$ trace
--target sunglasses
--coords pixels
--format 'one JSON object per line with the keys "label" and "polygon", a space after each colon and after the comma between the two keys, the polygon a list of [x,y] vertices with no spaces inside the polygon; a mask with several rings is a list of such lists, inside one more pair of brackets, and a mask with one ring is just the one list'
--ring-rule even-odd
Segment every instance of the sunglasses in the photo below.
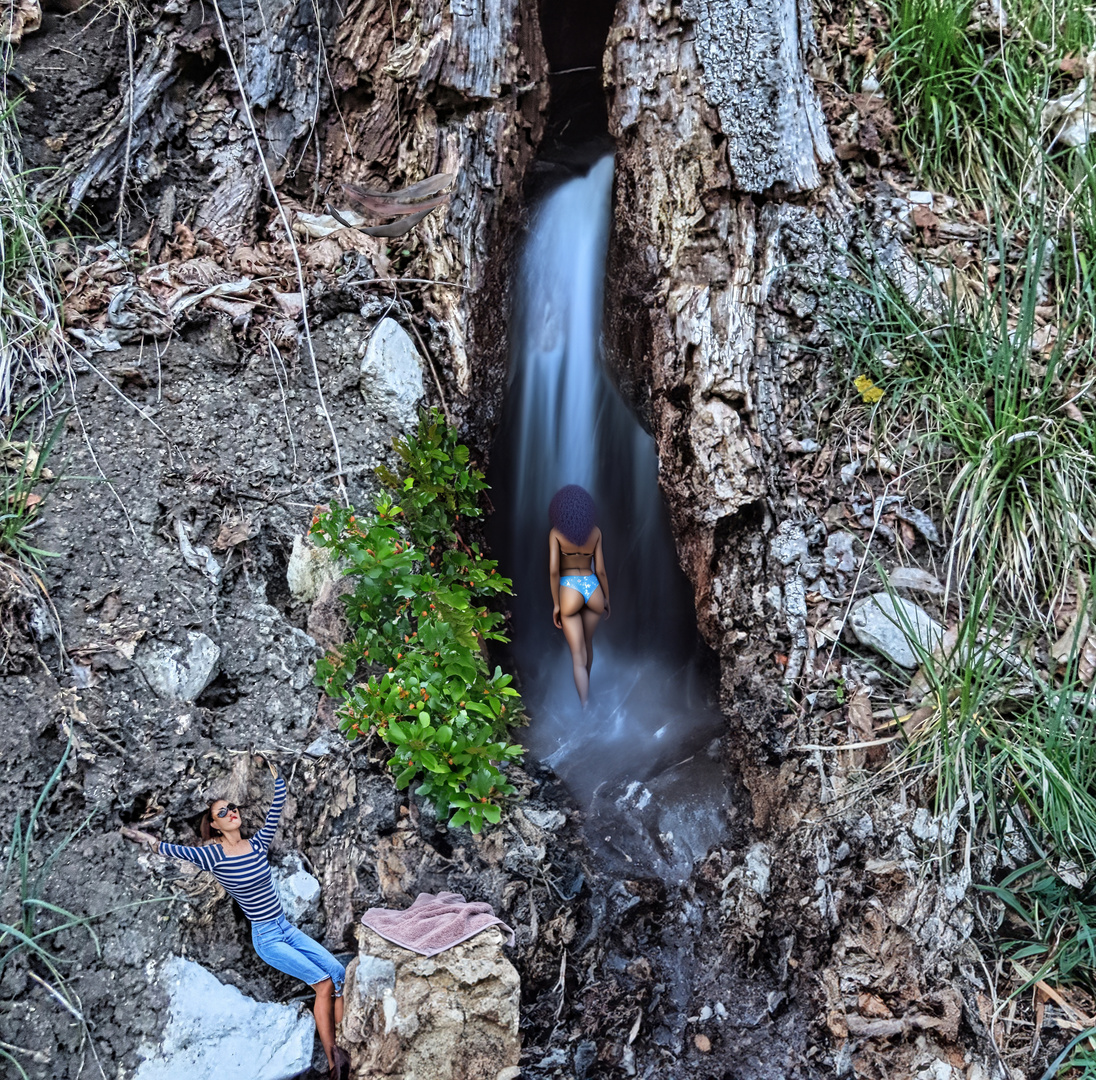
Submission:
{"label": "sunglasses", "polygon": [[223,818],[230,812],[238,812],[241,808],[235,804],[230,803],[217,812],[215,816],[219,819]]}

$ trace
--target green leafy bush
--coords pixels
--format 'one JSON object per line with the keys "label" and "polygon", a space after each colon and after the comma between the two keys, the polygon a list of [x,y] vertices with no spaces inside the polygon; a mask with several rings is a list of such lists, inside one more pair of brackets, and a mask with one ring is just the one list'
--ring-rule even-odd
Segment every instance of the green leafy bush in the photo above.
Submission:
{"label": "green leafy bush", "polygon": [[468,451],[436,409],[422,414],[417,434],[394,442],[402,463],[398,471],[377,470],[386,489],[377,496],[373,513],[359,516],[353,507],[333,509],[314,518],[310,535],[343,564],[343,572],[353,580],[353,590],[343,597],[352,637],[317,663],[316,682],[341,702],[340,727],[351,741],[374,731],[394,749],[389,765],[401,790],[421,775],[417,793],[434,801],[440,817],[452,812],[450,825],[468,824],[474,832],[501,819],[500,799],[514,790],[498,765],[519,758],[524,748],[509,741],[506,728],[521,716],[521,701],[509,675],[488,666],[484,642],[508,640],[499,629],[504,617],[485,606],[490,597],[511,592],[511,581],[498,574],[496,562],[484,558],[476,544],[467,544],[458,531],[460,520],[480,516],[479,495],[487,486],[482,473],[471,465]]}

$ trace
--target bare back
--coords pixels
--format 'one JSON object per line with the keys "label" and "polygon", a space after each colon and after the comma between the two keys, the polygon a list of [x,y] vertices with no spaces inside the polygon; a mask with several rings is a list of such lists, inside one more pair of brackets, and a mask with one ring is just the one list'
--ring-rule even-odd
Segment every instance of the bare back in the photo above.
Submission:
{"label": "bare back", "polygon": [[584,544],[576,545],[565,538],[558,530],[553,528],[550,535],[552,542],[559,546],[559,570],[561,574],[576,572],[588,575],[592,570],[592,563],[601,539],[601,531],[596,525]]}

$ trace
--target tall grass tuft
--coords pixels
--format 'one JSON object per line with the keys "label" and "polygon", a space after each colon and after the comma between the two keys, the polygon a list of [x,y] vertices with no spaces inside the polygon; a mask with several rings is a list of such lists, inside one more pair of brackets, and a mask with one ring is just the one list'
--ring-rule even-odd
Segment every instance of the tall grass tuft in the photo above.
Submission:
{"label": "tall grass tuft", "polygon": [[[895,106],[905,150],[912,166],[942,188],[988,201],[997,211],[1023,200],[1038,183],[1044,165],[1042,115],[1047,100],[1063,90],[1058,64],[1069,55],[1084,54],[1096,41],[1096,25],[1084,0],[1068,0],[1048,5],[1035,0],[1016,0],[1002,5],[998,18],[979,9],[971,0],[888,0],[889,36],[880,57],[883,84]],[[1064,186],[1069,162],[1053,162],[1056,182]]]}
{"label": "tall grass tuft", "polygon": [[996,852],[997,875],[978,887],[1001,903],[1005,915],[1001,936],[1005,953],[1022,966],[1028,985],[1051,976],[1060,985],[1079,983],[1091,987],[1096,976],[1096,795],[1096,695],[1079,670],[1077,641],[1062,672],[1042,670],[1024,635],[1024,624],[998,606],[983,582],[972,589],[967,615],[960,621],[953,648],[921,659],[932,716],[913,736],[905,753],[932,778],[937,811],[945,815],[959,808],[965,828],[967,861],[974,846],[988,846]]}
{"label": "tall grass tuft", "polygon": [[35,489],[53,475],[45,468],[68,414],[63,414],[54,424],[41,447],[36,447],[29,438],[21,442],[14,442],[11,437],[24,420],[26,411],[20,411],[12,421],[7,436],[0,427],[0,559],[11,559],[17,564],[37,570],[42,569],[45,559],[55,554],[37,546],[33,539],[33,531],[45,499]]}
{"label": "tall grass tuft", "polygon": [[[53,867],[64,850],[87,825],[91,816],[58,844],[45,858],[40,860],[36,844],[39,819],[62,772],[71,750],[71,741],[25,820],[20,812],[16,813],[0,886],[0,978],[6,968],[21,958],[43,971],[49,986],[74,1015],[81,1016],[77,1001],[66,985],[61,962],[52,946],[59,934],[81,928],[90,935],[98,954],[99,942],[88,917],[75,914],[46,900],[44,894]],[[0,1058],[10,1062],[22,1078],[27,1076],[18,1060],[1,1046]]]}
{"label": "tall grass tuft", "polygon": [[46,234],[50,209],[38,203],[30,189],[20,149],[15,113],[18,101],[10,93],[11,46],[0,46],[3,52],[0,62],[0,416],[9,413],[20,396],[39,396],[65,372],[70,349],[64,336],[62,299],[53,251]]}
{"label": "tall grass tuft", "polygon": [[873,421],[883,441],[901,430],[922,483],[943,493],[943,511],[951,536],[951,571],[955,581],[984,581],[1036,620],[1044,620],[1050,603],[1067,590],[1082,555],[1096,550],[1096,420],[1091,393],[1095,376],[1084,350],[1073,347],[1077,329],[1090,317],[1084,304],[1074,304],[1051,344],[1037,350],[1038,313],[1050,249],[1045,232],[1034,227],[1023,249],[1014,252],[1002,236],[996,254],[996,277],[984,273],[978,302],[961,301],[952,289],[939,318],[930,318],[870,264],[861,265],[860,281],[843,283],[848,298],[834,316],[850,375],[867,372],[885,394]]}
{"label": "tall grass tuft", "polygon": [[[52,873],[61,855],[91,822],[94,811],[44,853],[38,836],[41,818],[50,801],[72,750],[71,740],[28,813],[16,812],[0,880],[0,980],[8,966],[21,962],[27,965],[33,977],[43,984],[60,1006],[64,1007],[83,1026],[85,1038],[91,1038],[87,1020],[83,1014],[79,1000],[67,981],[64,970],[66,963],[59,955],[57,945],[63,935],[75,931],[86,933],[100,955],[100,941],[91,923],[124,909],[170,899],[161,897],[124,904],[95,915],[80,915],[47,900],[46,893]],[[18,1059],[0,1043],[0,1062],[8,1061],[22,1080],[29,1080]]]}

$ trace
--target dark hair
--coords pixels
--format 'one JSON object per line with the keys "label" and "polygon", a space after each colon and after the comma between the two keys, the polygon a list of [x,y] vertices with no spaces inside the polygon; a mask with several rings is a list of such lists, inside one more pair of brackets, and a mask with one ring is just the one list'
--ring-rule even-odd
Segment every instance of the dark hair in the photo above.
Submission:
{"label": "dark hair", "polygon": [[549,509],[549,515],[552,526],[557,530],[571,543],[581,545],[588,539],[596,524],[596,506],[590,494],[582,486],[571,484],[563,487],[556,492],[551,501]]}
{"label": "dark hair", "polygon": [[210,841],[222,836],[222,832],[213,825],[212,807],[217,802],[225,800],[222,795],[210,800],[210,801],[200,820],[199,831],[203,841]]}

